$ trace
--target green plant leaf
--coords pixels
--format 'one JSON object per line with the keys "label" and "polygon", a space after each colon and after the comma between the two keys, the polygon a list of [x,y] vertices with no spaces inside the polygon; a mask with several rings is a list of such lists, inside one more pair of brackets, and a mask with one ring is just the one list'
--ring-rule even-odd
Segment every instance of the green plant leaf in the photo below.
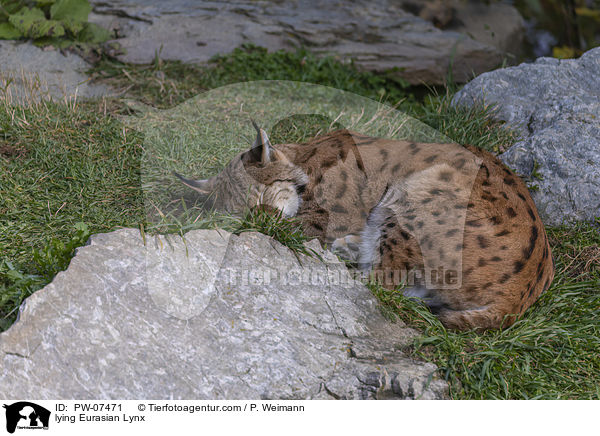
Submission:
{"label": "green plant leaf", "polygon": [[7,19],[9,15],[13,14],[19,11],[23,6],[22,0],[0,0],[0,17]]}
{"label": "green plant leaf", "polygon": [[67,17],[61,20],[61,21],[66,31],[73,35],[76,35],[82,31],[85,26],[86,23],[83,21],[73,19],[69,17]]}
{"label": "green plant leaf", "polygon": [[50,18],[54,20],[64,20],[68,19],[76,21],[86,22],[89,14],[91,12],[92,8],[88,0],[57,0],[50,9]]}
{"label": "green plant leaf", "polygon": [[110,31],[100,26],[93,23],[85,23],[85,24],[82,30],[77,36],[77,40],[84,43],[95,44],[100,44],[105,42],[110,39],[112,35]]}
{"label": "green plant leaf", "polygon": [[81,232],[88,233],[89,235],[89,227],[86,223],[82,222],[76,222],[74,226],[76,230],[80,231]]}
{"label": "green plant leaf", "polygon": [[1,22],[0,25],[0,39],[6,39],[10,40],[14,39],[18,39],[24,35],[11,24],[12,23],[6,22]]}
{"label": "green plant leaf", "polygon": [[36,0],[36,6],[42,8],[53,5],[54,4],[56,0]]}
{"label": "green plant leaf", "polygon": [[64,26],[60,22],[52,20],[41,20],[34,23],[31,29],[30,37],[34,39],[47,36],[56,37],[64,36],[65,32]]}
{"label": "green plant leaf", "polygon": [[31,8],[23,7],[17,12],[9,16],[9,22],[15,26],[18,30],[24,30],[23,33],[25,33],[31,26],[34,21],[42,20],[46,19],[43,11],[37,8]]}
{"label": "green plant leaf", "polygon": [[564,46],[559,46],[553,47],[552,52],[552,57],[560,59],[567,59],[574,58],[581,54],[575,47],[566,46],[566,45]]}
{"label": "green plant leaf", "polygon": [[57,37],[64,35],[65,31],[64,27],[60,22],[53,20],[47,20],[41,10],[36,8],[28,8],[24,7],[18,12],[9,17],[9,22],[24,36],[34,39],[40,38],[48,36]]}
{"label": "green plant leaf", "polygon": [[576,8],[575,11],[578,16],[583,17],[587,17],[592,18],[598,21],[600,21],[600,10],[596,10],[588,8],[582,7],[580,8]]}
{"label": "green plant leaf", "polygon": [[60,37],[43,37],[34,39],[33,44],[38,47],[43,47],[51,45],[57,48],[62,49],[67,48],[73,45],[74,43],[73,41]]}

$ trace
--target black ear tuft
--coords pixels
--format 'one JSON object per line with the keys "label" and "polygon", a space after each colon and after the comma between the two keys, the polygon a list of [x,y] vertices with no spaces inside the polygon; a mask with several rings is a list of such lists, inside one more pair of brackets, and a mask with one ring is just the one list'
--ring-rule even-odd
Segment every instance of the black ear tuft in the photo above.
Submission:
{"label": "black ear tuft", "polygon": [[253,126],[257,132],[259,135],[260,133],[260,129],[258,125],[257,124],[254,119],[251,119],[251,122]]}

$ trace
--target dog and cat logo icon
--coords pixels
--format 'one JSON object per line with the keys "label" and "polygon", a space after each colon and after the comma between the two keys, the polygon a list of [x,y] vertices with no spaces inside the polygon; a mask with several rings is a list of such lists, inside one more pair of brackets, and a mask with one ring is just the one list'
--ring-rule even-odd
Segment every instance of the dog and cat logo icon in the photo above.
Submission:
{"label": "dog and cat logo icon", "polygon": [[6,410],[6,429],[10,434],[14,433],[16,429],[48,429],[50,416],[51,412],[48,410],[34,403],[22,401],[7,405],[2,405]]}

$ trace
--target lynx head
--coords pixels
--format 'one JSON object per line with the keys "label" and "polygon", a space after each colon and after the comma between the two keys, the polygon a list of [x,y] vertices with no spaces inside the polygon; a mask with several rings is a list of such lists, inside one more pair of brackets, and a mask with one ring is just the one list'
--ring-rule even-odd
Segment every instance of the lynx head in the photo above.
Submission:
{"label": "lynx head", "polygon": [[184,184],[198,192],[204,205],[213,209],[238,214],[242,213],[249,208],[258,207],[266,207],[281,210],[285,216],[293,216],[297,213],[301,200],[301,195],[308,182],[308,177],[302,169],[291,162],[280,150],[272,146],[266,132],[258,127],[253,120],[253,124],[258,133],[251,149],[235,156],[220,173],[208,179],[200,180],[187,179],[176,173],[175,174]]}

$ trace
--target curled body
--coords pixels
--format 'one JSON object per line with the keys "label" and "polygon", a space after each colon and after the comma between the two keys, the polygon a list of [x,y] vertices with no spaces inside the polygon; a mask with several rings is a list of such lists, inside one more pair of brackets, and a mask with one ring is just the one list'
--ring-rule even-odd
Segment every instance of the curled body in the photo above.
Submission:
{"label": "curled body", "polygon": [[214,208],[236,213],[258,206],[279,209],[285,216],[298,216],[307,236],[317,238],[365,273],[372,274],[386,288],[401,288],[406,295],[421,298],[449,329],[478,329],[501,328],[511,325],[549,287],[554,275],[554,265],[545,230],[529,192],[522,180],[490,153],[474,147],[455,144],[420,143],[371,137],[341,129],[300,144],[271,144],[265,131],[257,128],[257,138],[250,150],[240,153],[216,176],[203,180],[191,180],[177,175],[185,184],[194,189]]}

